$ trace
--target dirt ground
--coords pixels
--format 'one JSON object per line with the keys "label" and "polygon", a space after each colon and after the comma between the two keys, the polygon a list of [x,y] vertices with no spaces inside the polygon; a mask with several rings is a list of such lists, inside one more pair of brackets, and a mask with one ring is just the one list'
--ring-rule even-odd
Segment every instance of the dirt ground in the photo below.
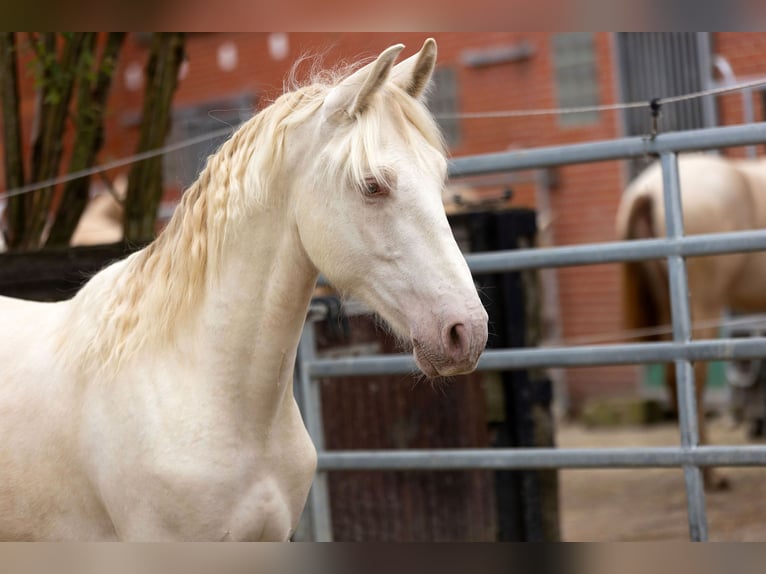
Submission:
{"label": "dirt ground", "polygon": [[[683,477],[681,469],[589,469],[560,471],[560,520],[563,541],[579,541],[689,540]],[[751,468],[725,468],[718,471],[728,477],[731,490],[705,494],[710,541],[766,541],[766,467]],[[557,433],[558,447],[674,446],[679,444],[679,433],[674,423],[637,428],[587,429],[577,424],[560,424]],[[744,427],[735,427],[724,418],[708,422],[712,444],[746,444]]]}

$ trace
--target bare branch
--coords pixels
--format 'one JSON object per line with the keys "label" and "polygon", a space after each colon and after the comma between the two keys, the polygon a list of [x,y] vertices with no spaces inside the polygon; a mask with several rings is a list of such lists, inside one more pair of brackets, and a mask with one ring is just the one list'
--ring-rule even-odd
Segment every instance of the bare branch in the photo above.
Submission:
{"label": "bare branch", "polygon": [[[94,65],[94,56],[97,37],[95,33],[85,37],[83,49],[80,56],[80,71],[77,86],[77,101],[75,114],[76,136],[68,172],[75,172],[92,166],[103,144],[103,127],[106,102],[121,47],[125,38],[125,33],[109,33],[101,57]],[[87,204],[90,182],[90,178],[81,178],[69,182],[65,185],[59,209],[46,244],[51,245],[67,245]]]}

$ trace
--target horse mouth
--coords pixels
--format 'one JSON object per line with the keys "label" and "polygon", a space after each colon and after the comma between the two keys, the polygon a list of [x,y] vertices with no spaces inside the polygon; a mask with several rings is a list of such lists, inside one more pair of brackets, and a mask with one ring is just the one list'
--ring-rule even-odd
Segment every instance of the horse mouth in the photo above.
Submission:
{"label": "horse mouth", "polygon": [[454,376],[464,374],[471,372],[475,369],[475,361],[466,360],[456,363],[448,358],[432,350],[427,346],[414,338],[412,344],[415,361],[418,367],[426,377],[430,378]]}
{"label": "horse mouth", "polygon": [[438,370],[434,365],[434,358],[433,353],[429,352],[419,341],[413,339],[413,354],[417,365],[424,375],[425,375],[429,378],[433,378],[439,376],[440,374]]}

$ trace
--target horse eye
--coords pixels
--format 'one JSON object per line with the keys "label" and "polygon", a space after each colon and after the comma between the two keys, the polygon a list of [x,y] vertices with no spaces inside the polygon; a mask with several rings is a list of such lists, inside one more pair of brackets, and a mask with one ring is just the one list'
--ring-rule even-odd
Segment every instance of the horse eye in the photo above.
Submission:
{"label": "horse eye", "polygon": [[370,196],[375,196],[384,194],[385,188],[375,180],[366,180],[364,183],[364,191],[365,195]]}

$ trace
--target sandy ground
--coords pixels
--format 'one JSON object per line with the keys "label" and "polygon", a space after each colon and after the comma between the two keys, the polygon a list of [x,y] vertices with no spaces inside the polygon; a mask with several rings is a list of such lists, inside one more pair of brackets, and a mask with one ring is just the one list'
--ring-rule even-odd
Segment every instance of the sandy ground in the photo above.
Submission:
{"label": "sandy ground", "polygon": [[[674,469],[598,469],[594,470],[564,470],[560,472],[561,516],[562,539],[569,541],[688,540],[686,501],[682,471]],[[706,494],[706,503],[710,541],[766,541],[766,467],[760,468],[726,468],[718,470],[730,480],[731,490]],[[675,446],[680,442],[676,425],[666,424],[639,428],[590,430],[575,424],[560,424],[557,433],[558,447]],[[746,444],[744,428],[734,428],[725,418],[709,422],[712,444]]]}

